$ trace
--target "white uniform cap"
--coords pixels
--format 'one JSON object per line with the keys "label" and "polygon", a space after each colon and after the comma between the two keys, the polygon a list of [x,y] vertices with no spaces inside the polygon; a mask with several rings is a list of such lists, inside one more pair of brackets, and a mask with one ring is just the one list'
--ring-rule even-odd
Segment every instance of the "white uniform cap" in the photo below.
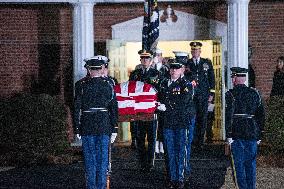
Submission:
{"label": "white uniform cap", "polygon": [[182,56],[185,57],[183,56],[188,56],[188,53],[187,52],[179,51],[173,51],[173,52],[177,58],[178,57]]}
{"label": "white uniform cap", "polygon": [[106,56],[100,55],[96,55],[98,56],[94,56],[90,58],[86,59],[84,59],[85,62],[89,60],[93,60],[91,59],[98,60],[102,60],[106,63],[110,61],[109,60]]}

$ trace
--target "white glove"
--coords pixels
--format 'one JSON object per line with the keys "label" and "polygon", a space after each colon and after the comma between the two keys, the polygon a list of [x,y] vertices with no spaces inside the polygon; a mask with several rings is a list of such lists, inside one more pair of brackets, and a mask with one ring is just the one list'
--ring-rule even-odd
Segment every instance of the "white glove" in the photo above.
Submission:
{"label": "white glove", "polygon": [[161,111],[165,111],[166,109],[166,108],[165,104],[158,104],[158,105],[157,109]]}
{"label": "white glove", "polygon": [[158,61],[158,57],[154,57],[153,59],[153,63],[156,63],[154,64],[158,63],[159,59]]}
{"label": "white glove", "polygon": [[111,143],[115,143],[114,142],[117,136],[117,133],[112,133],[112,134],[110,139]]}
{"label": "white glove", "polygon": [[80,140],[81,140],[81,138],[80,134],[76,134],[77,139]]}
{"label": "white glove", "polygon": [[230,145],[235,141],[231,138],[227,138],[227,143]]}
{"label": "white glove", "polygon": [[257,143],[258,146],[261,142],[261,140],[258,140]]}

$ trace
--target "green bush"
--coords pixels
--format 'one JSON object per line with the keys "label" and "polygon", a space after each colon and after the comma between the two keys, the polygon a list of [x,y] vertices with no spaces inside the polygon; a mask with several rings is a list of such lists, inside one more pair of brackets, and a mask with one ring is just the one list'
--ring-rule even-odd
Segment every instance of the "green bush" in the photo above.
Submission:
{"label": "green bush", "polygon": [[0,125],[0,130],[1,142],[0,146],[1,156],[0,162],[12,165],[26,165],[42,163],[46,161],[47,157],[62,154],[68,146],[66,126],[66,112],[63,104],[57,98],[44,94],[37,95],[27,94],[12,97],[9,101],[1,104],[6,108],[1,108]]}
{"label": "green bush", "polygon": [[274,96],[276,97],[271,97],[268,102],[266,110],[267,114],[266,114],[265,135],[265,139],[267,143],[269,146],[269,152],[275,154],[283,154],[284,152],[284,97],[282,96]]}

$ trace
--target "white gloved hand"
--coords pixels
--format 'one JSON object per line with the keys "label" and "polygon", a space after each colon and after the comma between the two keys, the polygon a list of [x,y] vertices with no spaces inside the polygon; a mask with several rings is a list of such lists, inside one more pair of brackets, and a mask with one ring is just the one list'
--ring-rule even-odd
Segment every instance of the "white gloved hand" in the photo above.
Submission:
{"label": "white gloved hand", "polygon": [[231,138],[227,138],[227,143],[230,145],[235,141]]}
{"label": "white gloved hand", "polygon": [[112,133],[112,134],[110,139],[111,143],[115,143],[114,142],[117,136],[117,133]]}
{"label": "white gloved hand", "polygon": [[76,137],[79,139],[77,140],[81,140],[81,135],[80,134],[76,134]]}
{"label": "white gloved hand", "polygon": [[159,59],[158,61],[158,57],[154,57],[153,59],[153,63],[156,63],[154,64],[158,63]]}
{"label": "white gloved hand", "polygon": [[158,104],[158,105],[157,109],[161,111],[165,111],[166,109],[166,108],[165,104]]}
{"label": "white gloved hand", "polygon": [[257,143],[258,146],[261,142],[261,140],[258,140]]}

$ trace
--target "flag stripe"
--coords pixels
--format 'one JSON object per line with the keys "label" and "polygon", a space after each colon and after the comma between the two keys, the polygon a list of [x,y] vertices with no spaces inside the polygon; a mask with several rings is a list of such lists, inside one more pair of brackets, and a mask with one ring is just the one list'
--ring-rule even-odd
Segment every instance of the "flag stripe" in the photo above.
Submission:
{"label": "flag stripe", "polygon": [[139,113],[152,113],[156,110],[157,96],[157,91],[149,84],[144,83],[140,81],[129,81],[116,85],[114,88],[117,98],[119,115],[133,115]]}

